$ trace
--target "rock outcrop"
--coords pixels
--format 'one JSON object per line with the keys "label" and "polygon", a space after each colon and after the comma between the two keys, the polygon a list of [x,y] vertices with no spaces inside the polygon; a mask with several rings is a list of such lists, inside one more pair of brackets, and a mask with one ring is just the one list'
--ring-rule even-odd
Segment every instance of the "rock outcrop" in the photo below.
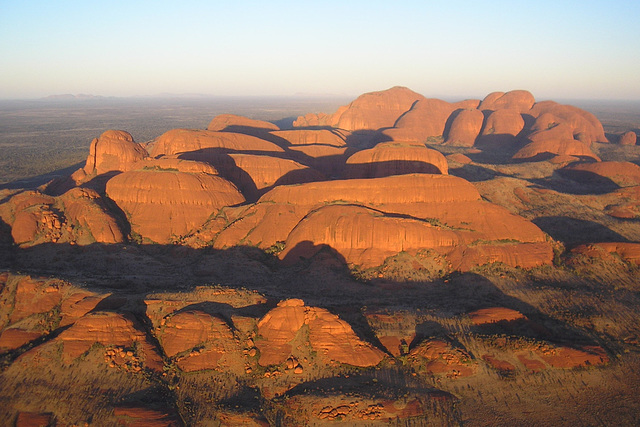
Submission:
{"label": "rock outcrop", "polygon": [[277,145],[263,139],[253,136],[239,133],[202,130],[176,129],[167,132],[157,138],[150,154],[154,157],[174,155],[179,155],[183,159],[190,160],[207,161],[209,157],[224,153],[283,153],[283,149]]}
{"label": "rock outcrop", "polygon": [[448,174],[448,165],[446,160],[440,152],[430,149],[419,143],[400,143],[393,142],[377,144],[374,148],[360,151],[347,158],[345,174],[347,178],[357,179],[362,178],[377,178],[386,176],[419,173]]}
{"label": "rock outcrop", "polygon": [[485,122],[481,135],[478,139],[477,144],[485,146],[489,145],[498,147],[502,145],[510,145],[516,143],[516,138],[523,129],[525,125],[524,120],[518,110],[512,109],[500,109],[490,113]]}
{"label": "rock outcrop", "polygon": [[476,140],[482,129],[484,120],[484,116],[480,110],[476,109],[465,109],[458,112],[455,116],[453,120],[446,139],[444,143],[446,145],[471,147],[475,144]]}
{"label": "rock outcrop", "polygon": [[222,114],[213,118],[206,129],[212,131],[223,131],[240,133],[261,135],[266,131],[280,130],[278,126],[272,123],[265,121],[252,119],[234,114]]}
{"label": "rock outcrop", "polygon": [[388,90],[363,94],[346,107],[342,107],[332,115],[310,115],[298,118],[294,123],[296,127],[319,126],[329,126],[351,131],[362,130],[376,130],[382,128],[393,127],[399,117],[411,109],[415,102],[425,98],[405,87],[395,87]]}
{"label": "rock outcrop", "polygon": [[0,207],[0,215],[11,227],[12,238],[15,243],[26,247],[44,243],[67,243],[85,245],[96,243],[119,243],[125,240],[119,224],[97,192],[88,188],[73,188],[60,196],[56,197],[47,196],[36,191],[26,191],[13,196],[6,204]]}
{"label": "rock outcrop", "polygon": [[621,145],[636,145],[637,137],[636,133],[632,131],[627,131],[620,136],[619,143]]}
{"label": "rock outcrop", "polygon": [[627,187],[640,185],[640,166],[630,162],[621,162],[609,161],[607,162],[583,163],[572,164],[562,169],[563,175],[581,182],[589,183],[589,181],[596,181],[608,178],[611,182],[620,187]]}
{"label": "rock outcrop", "polygon": [[130,170],[132,165],[149,155],[143,146],[134,142],[133,138],[128,132],[117,130],[110,130],[105,132],[91,142],[90,148],[90,152],[85,165],[81,171],[76,172],[75,177],[77,181],[81,181],[85,180],[89,177],[115,171],[120,172]]}
{"label": "rock outcrop", "polygon": [[245,199],[235,186],[223,178],[202,173],[197,174],[160,170],[143,170],[126,172],[114,177],[107,182],[106,193],[127,216],[133,232],[137,233],[143,240],[164,244],[178,239],[202,226],[209,217],[223,207],[242,203]]}
{"label": "rock outcrop", "polygon": [[525,90],[515,90],[504,93],[505,92],[494,92],[486,96],[477,109],[482,110],[489,110],[493,111],[507,109],[513,109],[520,113],[524,113],[528,111],[533,107],[535,100],[532,94]]}
{"label": "rock outcrop", "polygon": [[307,325],[309,333],[309,344],[327,364],[332,361],[358,366],[375,366],[383,359],[384,353],[367,343],[359,339],[348,324],[325,309],[305,306],[303,301],[298,299],[292,299],[280,302],[277,307],[268,312],[258,323],[258,335],[260,339],[256,341],[256,345],[260,351],[259,365],[265,366],[284,363],[294,350],[291,343],[298,339],[303,339],[299,336],[302,326]]}

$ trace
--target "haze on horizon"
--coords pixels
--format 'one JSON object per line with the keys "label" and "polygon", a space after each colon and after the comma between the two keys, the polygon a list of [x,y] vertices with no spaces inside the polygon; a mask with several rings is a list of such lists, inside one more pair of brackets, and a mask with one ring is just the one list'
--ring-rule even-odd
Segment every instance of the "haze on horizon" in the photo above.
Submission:
{"label": "haze on horizon", "polygon": [[577,2],[537,1],[450,2],[420,1],[327,1],[323,2],[277,1],[267,2],[249,1],[227,2],[187,1],[178,3],[166,1],[60,2],[0,0],[0,99],[38,98],[54,94],[85,93],[106,96],[148,96],[163,93],[193,93],[220,96],[262,96],[304,94],[332,94],[352,96],[401,84],[431,97],[480,97],[497,90],[528,89],[539,99],[617,99],[640,100],[640,28],[637,24],[640,8],[638,0],[611,1],[597,0]]}

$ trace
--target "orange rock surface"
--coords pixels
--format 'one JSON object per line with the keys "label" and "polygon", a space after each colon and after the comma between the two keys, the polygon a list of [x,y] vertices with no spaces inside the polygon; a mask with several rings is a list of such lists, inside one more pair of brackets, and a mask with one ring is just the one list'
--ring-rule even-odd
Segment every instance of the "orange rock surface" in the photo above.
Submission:
{"label": "orange rock surface", "polygon": [[521,313],[515,310],[503,307],[491,307],[470,312],[468,315],[474,325],[479,325],[504,321],[507,322],[520,319],[526,319],[526,317]]}
{"label": "orange rock surface", "polygon": [[73,188],[58,198],[64,207],[64,212],[69,226],[73,227],[74,235],[72,240],[79,244],[90,244],[95,242],[111,244],[123,242],[124,238],[123,234],[115,218],[109,213],[100,196],[96,191],[84,188]]}
{"label": "orange rock surface", "polygon": [[422,144],[414,143],[401,143],[392,142],[388,143],[379,143],[373,148],[357,152],[346,160],[346,177],[354,179],[363,178],[372,178],[417,173],[448,174],[448,165],[446,159],[440,152],[426,147]]}
{"label": "orange rock surface", "polygon": [[298,332],[305,322],[305,312],[304,301],[297,299],[291,299],[280,302],[277,307],[269,311],[258,323],[258,335],[264,339],[255,341],[256,346],[260,351],[260,357],[258,363],[263,366],[284,363],[292,351],[291,341],[295,338]]}
{"label": "orange rock surface", "polygon": [[486,96],[478,108],[480,110],[491,110],[493,111],[505,109],[512,109],[522,113],[526,112],[531,109],[535,102],[533,95],[529,92],[525,90],[514,90],[505,93],[503,92],[494,92]]}
{"label": "orange rock surface", "polygon": [[456,202],[480,200],[480,195],[473,185],[461,178],[445,175],[411,174],[412,175],[392,176],[383,178],[369,179],[336,180],[332,181],[302,184],[295,186],[278,186],[261,197],[260,202],[270,202],[317,206],[335,201],[343,201],[371,206],[383,204],[409,204],[423,202],[431,203],[436,202]]}
{"label": "orange rock surface", "polygon": [[484,116],[480,110],[476,109],[466,109],[460,111],[455,115],[445,141],[445,145],[469,147],[474,145],[476,140],[482,129],[484,120]]}
{"label": "orange rock surface", "polygon": [[475,374],[477,364],[472,362],[470,355],[464,349],[458,348],[443,340],[434,339],[425,341],[421,343],[410,352],[415,360],[422,360],[425,368],[428,373],[438,375],[445,375],[452,378],[469,376]]}
{"label": "orange rock surface", "polygon": [[23,412],[19,412],[15,422],[15,427],[48,427],[55,424],[54,418],[52,414],[47,413]]}
{"label": "orange rock surface", "polygon": [[604,350],[598,346],[587,346],[580,349],[567,347],[555,347],[540,351],[539,356],[549,365],[556,368],[570,368],[586,366],[595,366],[608,363],[609,359]]}
{"label": "orange rock surface", "polygon": [[439,137],[444,134],[445,126],[449,117],[459,106],[437,99],[419,99],[403,116],[399,117],[393,128],[385,130],[383,133],[395,141],[408,141],[425,143],[431,137]]}
{"label": "orange rock surface", "polygon": [[462,164],[468,164],[472,162],[472,160],[467,156],[461,153],[455,153],[447,156],[446,157],[447,161],[450,162],[454,162]]}
{"label": "orange rock surface", "polygon": [[534,117],[538,117],[545,113],[549,113],[557,119],[559,123],[567,123],[571,128],[575,138],[589,145],[593,142],[608,142],[605,136],[603,127],[599,120],[592,114],[576,107],[568,105],[562,105],[552,101],[543,101],[535,104],[528,113]]}
{"label": "orange rock surface", "polygon": [[116,130],[109,130],[93,140],[90,147],[90,153],[83,169],[86,175],[102,174],[112,171],[125,171],[130,170],[131,166],[138,161],[148,156],[147,151],[140,145],[134,142],[133,138],[128,132]]}
{"label": "orange rock surface", "polygon": [[234,114],[220,114],[213,118],[209,124],[206,130],[215,131],[226,131],[242,133],[248,133],[252,131],[264,131],[279,130],[278,126],[272,123],[265,121],[252,119]]}
{"label": "orange rock surface", "polygon": [[300,183],[325,180],[325,176],[313,169],[292,160],[262,155],[246,154],[225,154],[210,159],[211,163],[218,169],[221,175],[236,185],[248,200],[255,200],[267,190],[277,185],[296,184]]}
{"label": "orange rock surface", "polygon": [[352,131],[357,130],[375,130],[394,126],[399,117],[411,109],[415,101],[425,98],[405,87],[394,87],[387,90],[363,94],[347,106],[341,107],[333,115],[319,114],[312,114],[300,117],[293,123],[297,127],[316,126],[330,126]]}
{"label": "orange rock surface", "polygon": [[303,325],[309,325],[309,344],[327,361],[335,361],[356,366],[375,366],[384,358],[384,353],[359,339],[348,324],[326,310],[321,308],[304,306],[304,301],[297,299],[291,299],[280,302],[277,307],[268,312],[258,323],[258,334],[260,338],[255,343],[260,351],[259,365],[283,364],[292,352],[291,342],[295,339]]}
{"label": "orange rock surface", "polygon": [[283,130],[270,132],[271,135],[274,135],[286,141],[292,145],[309,145],[313,144],[337,147],[342,147],[346,145],[346,140],[350,133],[337,129],[332,130],[326,129],[295,129],[293,130]]}
{"label": "orange rock surface", "polygon": [[99,343],[106,346],[113,346],[132,347],[136,342],[139,346],[146,365],[151,369],[162,370],[162,360],[153,347],[147,340],[145,335],[135,324],[132,320],[120,314],[109,312],[92,312],[79,319],[71,326],[60,333],[53,341],[63,342],[63,361],[69,363],[90,349],[94,343]]}
{"label": "orange rock surface", "polygon": [[603,242],[599,243],[594,243],[586,245],[579,245],[572,250],[572,253],[583,254],[591,257],[600,258],[603,254],[616,254],[625,261],[636,264],[640,264],[640,243],[616,242]]}
{"label": "orange rock surface", "polygon": [[621,187],[635,186],[640,185],[640,166],[630,162],[624,162],[609,161],[605,162],[571,164],[562,170],[573,172],[577,171],[589,173],[609,179]]}
{"label": "orange rock surface", "polygon": [[[181,159],[207,161],[208,157],[217,154],[231,152],[247,152],[251,153],[260,152],[273,153],[284,152],[282,148],[268,141],[254,136],[230,132],[222,132],[203,130],[175,129],[169,131],[158,137],[150,154],[154,157],[182,154]],[[183,153],[189,153],[188,157]]]}
{"label": "orange rock surface", "polygon": [[129,407],[120,406],[114,409],[114,415],[119,418],[118,425],[122,425],[130,427],[177,427],[181,425],[178,417],[170,413],[170,411],[162,411],[146,408],[129,406]]}
{"label": "orange rock surface", "polygon": [[385,259],[402,251],[413,253],[425,248],[443,249],[447,252],[464,242],[460,235],[452,231],[434,226],[430,222],[385,216],[376,211],[368,208],[355,206],[331,205],[322,208],[312,213],[299,223],[286,240],[286,248],[279,256],[288,264],[292,264],[302,259],[310,258],[324,246],[332,247],[349,263],[368,268],[382,264]]}
{"label": "orange rock surface", "polygon": [[222,207],[234,205],[244,202],[244,198],[233,184],[219,177],[206,174],[195,174],[166,171],[131,171],[115,176],[107,182],[106,193],[127,215],[133,231],[145,238],[157,243],[166,243],[195,230]]}
{"label": "orange rock surface", "polygon": [[487,117],[480,137],[477,142],[479,144],[511,144],[515,142],[515,138],[523,129],[525,124],[521,114],[516,109],[503,109],[494,111]]}
{"label": "orange rock surface", "polygon": [[58,305],[61,301],[63,297],[63,293],[66,286],[64,282],[60,281],[54,281],[50,282],[45,279],[36,279],[26,276],[17,283],[14,300],[13,307],[10,318],[11,322],[14,323],[33,314],[44,313],[48,312]]}
{"label": "orange rock surface", "polygon": [[632,131],[627,131],[620,136],[619,143],[621,145],[636,145],[637,137],[636,133]]}
{"label": "orange rock surface", "polygon": [[43,334],[35,331],[31,331],[25,330],[18,328],[6,328],[0,335],[0,352],[16,349],[42,336]]}
{"label": "orange rock surface", "polygon": [[527,145],[514,154],[513,159],[530,160],[529,161],[556,155],[566,156],[587,157],[592,158],[598,161],[601,160],[583,143],[574,139],[553,139],[548,141],[534,142]]}
{"label": "orange rock surface", "polygon": [[224,341],[233,341],[234,337],[229,327],[223,319],[198,310],[190,310],[175,314],[167,318],[165,324],[157,332],[161,344],[167,356],[171,357],[200,345],[207,343],[215,343],[219,347],[215,349],[224,352]]}
{"label": "orange rock surface", "polygon": [[217,169],[208,163],[181,159],[175,156],[164,156],[166,157],[154,158],[147,158],[133,165],[131,170],[171,171],[189,173],[205,173],[211,175],[218,175]]}
{"label": "orange rock surface", "polygon": [[98,193],[88,188],[73,188],[64,194],[55,198],[42,195],[36,192],[27,192],[16,195],[0,211],[0,216],[11,218],[9,222],[13,239],[15,243],[25,246],[32,246],[38,244],[52,242],[66,243],[71,242],[82,245],[94,243],[118,243],[123,241],[124,237],[117,222],[105,205]]}
{"label": "orange rock surface", "polygon": [[305,314],[305,321],[309,326],[309,340],[312,347],[324,357],[334,361],[360,367],[375,366],[385,357],[383,352],[358,338],[348,323],[323,308],[309,307]]}

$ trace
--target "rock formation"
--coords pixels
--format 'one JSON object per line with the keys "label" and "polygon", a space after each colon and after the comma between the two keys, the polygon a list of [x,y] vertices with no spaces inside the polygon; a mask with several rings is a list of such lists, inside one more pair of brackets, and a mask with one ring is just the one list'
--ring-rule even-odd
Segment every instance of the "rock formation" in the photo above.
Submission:
{"label": "rock formation", "polygon": [[346,177],[355,179],[360,178],[377,178],[386,176],[419,173],[448,174],[448,165],[446,160],[440,152],[427,148],[423,144],[415,143],[392,143],[378,143],[374,148],[357,152],[348,158],[346,162]]}
{"label": "rock formation", "polygon": [[640,166],[630,162],[619,162],[611,161],[607,162],[584,163],[572,164],[562,169],[563,174],[569,178],[588,183],[591,180],[598,179],[608,179],[614,184],[620,187],[628,187],[640,185]]}
{"label": "rock formation", "polygon": [[476,109],[465,109],[460,111],[455,115],[448,133],[447,138],[444,144],[447,145],[468,147],[472,147],[475,143],[478,136],[482,128],[484,120],[484,116],[480,110]]}
{"label": "rock formation", "polygon": [[244,198],[234,185],[220,177],[201,173],[196,174],[161,170],[141,170],[122,173],[109,180],[106,187],[106,193],[127,216],[133,232],[154,243],[168,243],[196,230],[214,213],[224,206],[231,206],[244,202]]}
{"label": "rock formation", "polygon": [[298,336],[303,325],[307,325],[309,332],[309,344],[326,362],[333,361],[363,367],[377,365],[384,357],[383,353],[369,344],[359,339],[348,324],[324,309],[305,306],[303,301],[298,299],[293,299],[280,302],[277,307],[266,314],[258,323],[258,335],[261,339],[257,341],[256,345],[260,351],[259,363],[263,366],[284,363],[294,351],[292,343]]}
{"label": "rock formation", "polygon": [[525,113],[533,107],[535,100],[533,96],[530,92],[523,90],[514,90],[506,93],[502,92],[494,92],[486,96],[477,109],[482,110],[489,110],[493,111],[507,109],[513,109],[520,113]]}
{"label": "rock formation", "polygon": [[620,136],[619,143],[621,145],[636,145],[637,136],[635,132],[631,131],[627,131]]}
{"label": "rock formation", "polygon": [[147,151],[140,145],[134,142],[133,138],[128,132],[117,130],[108,130],[91,142],[90,153],[87,159],[85,167],[74,174],[74,177],[78,183],[85,180],[89,177],[115,171],[117,172],[130,170],[131,166],[138,161],[148,156]]}
{"label": "rock formation", "polygon": [[329,126],[351,131],[360,130],[375,130],[394,126],[399,117],[411,109],[415,102],[425,98],[405,87],[395,87],[388,90],[368,93],[360,96],[349,105],[340,109],[334,115],[313,115],[300,118],[293,123],[297,127],[318,126]]}
{"label": "rock formation", "polygon": [[252,134],[252,132],[256,133],[259,135],[265,131],[279,130],[278,126],[272,123],[260,120],[251,119],[241,116],[230,114],[222,114],[213,118],[206,129],[212,131],[222,131]]}

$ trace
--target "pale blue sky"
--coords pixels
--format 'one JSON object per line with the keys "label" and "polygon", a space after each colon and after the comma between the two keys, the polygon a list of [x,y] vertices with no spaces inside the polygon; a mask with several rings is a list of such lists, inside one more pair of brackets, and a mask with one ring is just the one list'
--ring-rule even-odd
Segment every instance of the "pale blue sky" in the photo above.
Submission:
{"label": "pale blue sky", "polygon": [[640,1],[559,1],[348,1],[188,1],[54,1],[0,0],[0,98],[27,98],[66,93],[86,93],[110,96],[152,95],[162,93],[193,93],[221,95],[358,94],[402,84],[427,96],[456,98],[481,97],[495,90],[528,89],[539,99],[588,98],[640,100]]}

